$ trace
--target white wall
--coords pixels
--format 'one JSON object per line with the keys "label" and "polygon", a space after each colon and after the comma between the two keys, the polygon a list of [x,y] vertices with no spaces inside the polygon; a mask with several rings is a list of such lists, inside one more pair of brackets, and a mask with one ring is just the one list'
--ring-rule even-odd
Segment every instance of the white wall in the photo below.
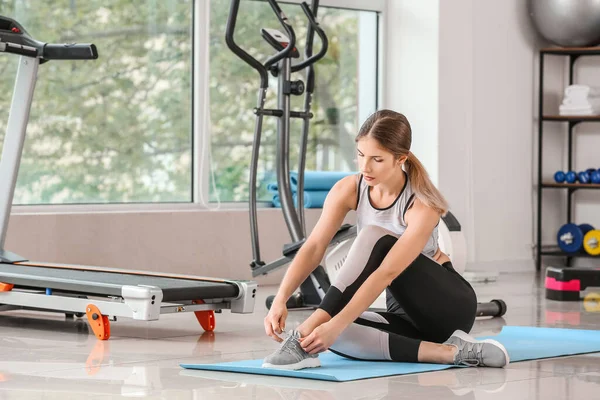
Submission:
{"label": "white wall", "polygon": [[506,0],[398,1],[388,2],[386,72],[384,87],[388,90],[384,105],[406,113],[413,126],[413,148],[449,201],[453,212],[461,222],[469,247],[469,261],[480,264],[489,261],[532,258],[533,149],[535,56],[538,43],[529,22],[525,2],[521,0]]}
{"label": "white wall", "polygon": [[411,150],[425,165],[433,181],[438,183],[438,124],[437,120],[438,110],[438,84],[439,0],[389,0],[385,27],[387,35],[385,59],[384,96],[384,107],[403,113],[409,120],[413,133],[413,141]]}
{"label": "white wall", "polygon": [[472,167],[474,82],[473,77],[474,72],[473,23],[473,0],[458,0],[451,3],[442,1],[440,5],[440,21],[439,34],[440,38],[439,57],[439,124],[439,187],[449,202],[451,211],[457,218],[466,234],[470,261],[474,259],[475,252],[473,206],[473,180]]}
{"label": "white wall", "polygon": [[530,24],[524,2],[520,0],[460,0],[451,2],[441,2],[440,21],[440,185],[451,201],[452,207],[464,223],[470,250],[470,261],[477,263],[502,260],[532,259],[533,150],[535,54],[538,44]]}

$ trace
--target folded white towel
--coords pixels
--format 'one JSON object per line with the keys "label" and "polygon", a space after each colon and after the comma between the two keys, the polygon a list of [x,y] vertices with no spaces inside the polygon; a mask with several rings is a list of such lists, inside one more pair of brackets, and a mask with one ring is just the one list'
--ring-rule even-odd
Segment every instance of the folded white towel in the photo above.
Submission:
{"label": "folded white towel", "polygon": [[585,98],[592,97],[596,97],[600,96],[600,88],[594,87],[587,85],[583,85],[577,84],[579,85],[570,85],[565,88],[565,97],[575,97],[579,98],[583,97]]}
{"label": "folded white towel", "polygon": [[592,107],[570,107],[561,105],[559,108],[559,115],[567,116],[571,116],[571,115],[575,116],[596,115],[600,115],[600,110],[596,108]]}
{"label": "folded white towel", "polygon": [[583,110],[587,111],[588,110],[600,111],[600,101],[592,100],[584,102],[570,101],[567,99],[563,99],[563,103],[560,105],[560,109],[568,111],[569,110],[576,111]]}
{"label": "folded white towel", "polygon": [[598,98],[590,98],[584,99],[565,97],[564,99],[563,97],[562,105],[566,106],[579,107],[596,107],[600,108],[600,97]]}
{"label": "folded white towel", "polygon": [[577,103],[582,103],[591,101],[600,100],[600,97],[592,96],[581,93],[576,93],[578,94],[570,94],[569,96],[565,96],[564,99],[568,99],[570,102]]}
{"label": "folded white towel", "polygon": [[561,112],[563,111],[559,112],[559,116],[571,117],[586,116],[595,116],[600,115],[600,114],[592,112],[593,111],[585,112],[582,111],[578,112]]}

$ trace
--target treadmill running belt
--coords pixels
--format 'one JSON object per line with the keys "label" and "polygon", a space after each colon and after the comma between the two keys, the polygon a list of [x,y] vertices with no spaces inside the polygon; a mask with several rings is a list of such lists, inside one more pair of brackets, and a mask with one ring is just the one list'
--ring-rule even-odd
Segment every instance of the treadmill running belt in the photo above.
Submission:
{"label": "treadmill running belt", "polygon": [[197,300],[219,298],[234,298],[239,295],[239,287],[233,283],[225,282],[200,281],[187,279],[128,274],[124,273],[78,270],[74,269],[62,269],[47,267],[34,267],[0,263],[0,282],[13,284],[25,288],[48,288],[72,292],[82,292],[92,295],[115,296],[121,296],[121,288],[126,285],[135,286],[140,285],[155,286],[161,289],[163,293],[163,301]]}

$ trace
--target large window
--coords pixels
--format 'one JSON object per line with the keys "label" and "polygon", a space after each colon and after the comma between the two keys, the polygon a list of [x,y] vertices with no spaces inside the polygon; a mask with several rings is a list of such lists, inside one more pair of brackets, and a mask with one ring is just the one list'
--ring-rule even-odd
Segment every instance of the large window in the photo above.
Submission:
{"label": "large window", "polygon": [[[73,0],[29,1],[0,1],[0,13],[20,22],[33,38],[45,42],[79,42],[96,44],[100,58],[95,61],[54,61],[41,65],[33,103],[22,162],[13,204],[160,202],[192,201],[191,112],[192,0],[139,1],[119,0]],[[0,54],[0,91],[12,95],[18,57]],[[0,101],[0,135],[4,135],[11,96],[1,96]]]}
{"label": "large window", "polygon": [[[311,121],[306,166],[307,170],[324,170],[351,171],[355,169],[355,155],[354,138],[360,123],[368,113],[375,111],[377,94],[377,14],[373,12],[324,7],[319,7],[318,20],[328,36],[330,45],[327,56],[316,65],[316,86],[312,109],[315,116]],[[252,141],[254,134],[254,114],[259,78],[257,73],[229,51],[224,41],[224,34],[229,5],[229,0],[211,0],[210,37],[210,149],[216,189],[210,190],[211,200],[242,201],[248,199],[248,180]],[[262,62],[275,52],[261,37],[260,29],[264,27],[282,30],[269,5],[259,1],[241,1],[235,37],[239,45]],[[270,200],[265,184],[275,180],[276,118],[265,116],[259,167],[259,199]],[[297,4],[284,4],[282,8],[294,27],[302,54],[305,44],[307,25],[306,17]],[[297,170],[298,152],[302,123],[298,120],[293,120],[291,127],[290,170]],[[276,108],[277,78],[271,77],[271,86],[266,108]],[[292,98],[292,109],[302,110],[304,96]],[[318,37],[315,41],[315,53],[321,47]],[[302,74],[293,74],[293,79],[303,78]]]}
{"label": "large window", "polygon": [[[199,192],[212,201],[235,202],[247,200],[250,159],[258,78],[257,73],[232,54],[225,44],[224,35],[230,0],[56,0],[50,1],[0,0],[0,14],[18,20],[34,38],[44,42],[75,42],[96,44],[100,58],[94,61],[51,61],[40,66],[39,73],[15,195],[14,204],[75,204],[196,202]],[[355,170],[353,138],[360,124],[368,114],[377,108],[378,12],[339,8],[348,2],[355,8],[359,0],[335,0],[336,7],[320,6],[318,18],[330,41],[328,55],[316,65],[316,85],[307,158],[307,170]],[[242,0],[235,40],[262,62],[274,52],[259,34],[262,27],[281,29],[267,2]],[[265,184],[275,180],[276,119],[265,117],[259,168],[259,200],[270,200]],[[16,71],[17,57],[0,53],[0,89],[5,95],[0,98],[0,146],[3,141]],[[302,52],[305,44],[307,21],[298,4],[282,3],[282,7],[294,26]],[[301,121],[292,121],[290,170],[297,170]],[[302,109],[304,97],[294,97],[291,108]],[[275,90],[269,93],[267,107],[276,108]],[[271,88],[277,87],[276,78],[271,77]],[[315,38],[315,52],[321,43]]]}

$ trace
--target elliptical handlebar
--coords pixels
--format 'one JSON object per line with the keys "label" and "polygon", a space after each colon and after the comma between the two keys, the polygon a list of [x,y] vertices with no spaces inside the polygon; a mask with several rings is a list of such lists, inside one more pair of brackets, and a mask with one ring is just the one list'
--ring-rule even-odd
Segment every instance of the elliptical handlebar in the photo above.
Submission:
{"label": "elliptical handlebar", "polygon": [[[314,64],[326,55],[328,48],[328,39],[325,33],[316,20],[315,15],[317,11],[318,1],[313,1],[314,5],[314,10],[312,11],[306,2],[301,2],[301,7],[308,19],[309,23],[307,34],[307,41],[305,53],[308,58],[297,64],[292,66],[292,72],[296,72]],[[322,44],[319,53],[312,55],[314,32],[316,32],[320,39]]]}
{"label": "elliptical handlebar", "polygon": [[288,21],[286,16],[278,5],[275,0],[268,0],[279,21],[289,36],[290,42],[288,46],[270,58],[263,64],[240,47],[234,40],[234,34],[240,3],[241,0],[231,0],[231,4],[226,26],[226,43],[232,52],[257,71],[260,75],[261,82],[260,86],[262,90],[268,88],[268,68],[282,59],[289,55],[295,46],[295,33]]}
{"label": "elliptical handlebar", "polygon": [[257,71],[260,75],[261,83],[260,87],[264,89],[268,87],[268,71],[260,62],[238,46],[234,39],[234,34],[239,8],[240,0],[231,0],[230,10],[226,25],[226,33],[225,38],[227,46],[229,47],[231,51]]}
{"label": "elliptical handlebar", "polygon": [[289,44],[281,51],[275,55],[269,58],[265,63],[265,68],[269,69],[273,65],[282,59],[289,56],[292,51],[295,47],[296,41],[296,37],[295,32],[293,28],[289,22],[286,15],[283,12],[275,0],[268,0],[268,1],[282,26],[285,30],[289,38]]}
{"label": "elliptical handlebar", "polygon": [[[268,70],[275,64],[284,58],[289,56],[295,47],[296,43],[296,37],[294,29],[289,22],[287,17],[278,4],[276,0],[267,0],[274,12],[276,16],[289,38],[289,44],[281,51],[267,59],[264,64],[259,61],[240,47],[234,40],[234,33],[236,25],[240,2],[242,0],[231,0],[230,10],[226,25],[226,32],[225,39],[230,50],[259,73],[261,81],[261,89],[268,88]],[[307,33],[307,41],[305,53],[307,57],[304,61],[292,66],[291,71],[296,72],[300,71],[322,59],[326,55],[328,48],[328,39],[325,33],[316,20],[315,16],[317,11],[318,1],[313,0],[314,8],[312,11],[306,2],[302,2],[300,5],[309,22]],[[316,32],[320,39],[322,44],[319,53],[313,55],[312,53],[314,34]],[[314,86],[309,83],[309,87]]]}

